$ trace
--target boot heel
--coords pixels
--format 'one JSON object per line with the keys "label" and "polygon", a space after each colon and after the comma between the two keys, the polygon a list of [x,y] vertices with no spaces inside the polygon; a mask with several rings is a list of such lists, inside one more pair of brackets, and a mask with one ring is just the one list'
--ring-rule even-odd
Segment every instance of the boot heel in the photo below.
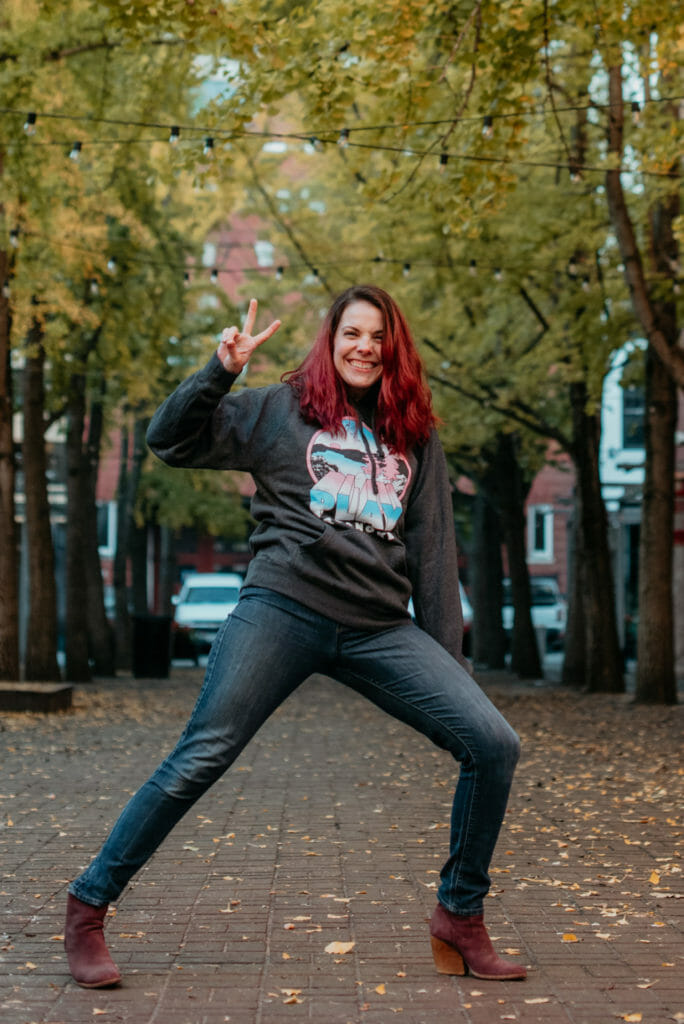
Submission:
{"label": "boot heel", "polygon": [[433,957],[436,970],[440,973],[451,975],[464,976],[467,971],[463,958],[460,952],[449,944],[431,935],[431,944]]}

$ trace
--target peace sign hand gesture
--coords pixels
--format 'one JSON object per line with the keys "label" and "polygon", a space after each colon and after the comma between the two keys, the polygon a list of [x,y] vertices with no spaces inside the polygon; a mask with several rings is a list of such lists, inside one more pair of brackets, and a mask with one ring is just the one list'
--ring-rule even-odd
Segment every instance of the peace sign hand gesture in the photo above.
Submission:
{"label": "peace sign hand gesture", "polygon": [[231,374],[238,375],[249,360],[254,350],[275,333],[281,324],[281,320],[275,320],[262,332],[253,337],[252,332],[256,318],[258,304],[256,299],[251,299],[242,332],[238,332],[238,327],[232,326],[223,330],[217,352],[217,356],[226,370]]}

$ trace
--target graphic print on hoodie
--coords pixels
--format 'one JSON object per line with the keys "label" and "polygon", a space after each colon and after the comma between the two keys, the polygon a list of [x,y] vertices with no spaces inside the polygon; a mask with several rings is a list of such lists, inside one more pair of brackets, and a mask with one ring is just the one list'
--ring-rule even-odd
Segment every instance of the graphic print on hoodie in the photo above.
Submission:
{"label": "graphic print on hoodie", "polygon": [[394,539],[393,531],[402,513],[401,499],[409,485],[411,474],[409,463],[403,456],[391,453],[384,444],[379,444],[368,427],[351,418],[345,418],[342,422],[344,433],[335,435],[321,429],[312,438],[307,451],[307,466],[313,482],[310,492],[310,507],[312,512],[326,522],[350,525],[361,531],[376,534],[390,540]]}

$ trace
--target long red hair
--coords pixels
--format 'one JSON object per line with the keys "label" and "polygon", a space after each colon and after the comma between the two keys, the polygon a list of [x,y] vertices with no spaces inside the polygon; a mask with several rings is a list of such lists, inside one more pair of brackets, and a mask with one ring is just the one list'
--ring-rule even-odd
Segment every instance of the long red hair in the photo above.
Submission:
{"label": "long red hair", "polygon": [[382,366],[374,430],[379,439],[395,452],[404,453],[416,444],[424,444],[437,421],[432,409],[432,401],[423,366],[408,325],[399,307],[387,292],[373,285],[358,285],[345,290],[333,301],[311,349],[298,368],[284,373],[281,379],[293,387],[298,395],[302,413],[307,422],[316,422],[332,433],[341,433],[343,416],[358,416],[349,401],[344,383],[334,367],[333,354],[334,339],[344,310],[351,303],[364,300],[379,309],[383,318]]}

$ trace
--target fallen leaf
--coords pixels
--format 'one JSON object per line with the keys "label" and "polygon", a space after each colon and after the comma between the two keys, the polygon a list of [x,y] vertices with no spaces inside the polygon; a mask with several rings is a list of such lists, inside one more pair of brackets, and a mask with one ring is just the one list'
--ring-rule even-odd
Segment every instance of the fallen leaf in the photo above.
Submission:
{"label": "fallen leaf", "polygon": [[304,1001],[295,995],[287,998],[282,1001],[286,1005],[298,1004]]}
{"label": "fallen leaf", "polygon": [[536,998],[525,999],[524,1002],[529,1005],[546,1003],[550,1001],[549,997],[538,997]]}
{"label": "fallen leaf", "polygon": [[638,1024],[638,1022],[642,1021],[642,1014],[639,1012],[630,1014],[622,1015],[616,1015],[625,1021],[631,1024]]}
{"label": "fallen leaf", "polygon": [[334,941],[325,946],[325,952],[331,954],[345,954],[351,951],[355,945],[355,941],[347,942]]}
{"label": "fallen leaf", "polygon": [[386,989],[385,984],[382,983],[375,987],[375,992],[382,995],[386,994]]}
{"label": "fallen leaf", "polygon": [[650,883],[657,886],[660,882],[660,876],[657,871],[653,870],[649,878]]}
{"label": "fallen leaf", "polygon": [[567,943],[578,942],[579,940],[574,933],[565,933],[562,937],[562,941]]}
{"label": "fallen leaf", "polygon": [[291,958],[289,954],[287,952],[283,952],[282,955],[282,959],[284,960],[288,960]]}
{"label": "fallen leaf", "polygon": [[288,996],[299,995],[302,993],[302,990],[297,988],[298,989],[288,988],[284,988],[280,990],[284,995]]}

